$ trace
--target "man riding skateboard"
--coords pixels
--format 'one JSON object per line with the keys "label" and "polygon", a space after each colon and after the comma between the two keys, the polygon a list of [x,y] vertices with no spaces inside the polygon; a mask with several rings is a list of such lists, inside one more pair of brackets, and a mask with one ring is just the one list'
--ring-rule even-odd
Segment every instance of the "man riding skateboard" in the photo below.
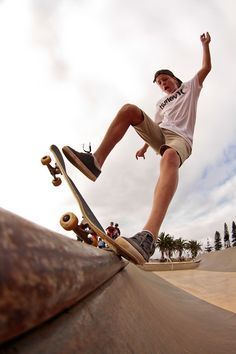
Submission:
{"label": "man riding skateboard", "polygon": [[130,238],[123,237],[119,237],[114,241],[125,249],[132,253],[140,253],[147,263],[155,250],[155,243],[157,239],[161,225],[166,214],[168,208],[177,188],[178,182],[178,169],[191,154],[198,98],[202,87],[203,82],[211,69],[211,61],[209,45],[211,39],[208,32],[200,36],[203,51],[201,68],[192,79],[184,83],[174,75],[171,71],[166,69],[158,70],[155,74],[153,82],[166,94],[157,104],[157,109],[154,121],[150,118],[139,108],[132,104],[127,104],[122,107],[111,124],[97,150],[93,153],[79,152],[68,146],[63,147],[63,151],[68,160],[76,167],[82,171],[91,180],[95,181],[101,173],[101,169],[106,159],[112,150],[124,135],[131,125],[146,143],[136,152],[136,158],[144,157],[147,150],[150,146],[161,156],[160,163],[160,174],[154,192],[153,202],[150,214],[142,230]]}

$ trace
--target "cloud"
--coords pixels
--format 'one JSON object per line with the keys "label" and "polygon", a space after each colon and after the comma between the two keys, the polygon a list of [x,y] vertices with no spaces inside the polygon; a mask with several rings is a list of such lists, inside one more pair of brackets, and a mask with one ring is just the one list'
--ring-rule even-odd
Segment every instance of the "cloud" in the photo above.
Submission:
{"label": "cloud", "polygon": [[[109,124],[121,106],[128,102],[136,104],[152,117],[155,111],[155,104],[162,94],[152,82],[153,74],[158,68],[170,68],[184,81],[190,79],[200,67],[202,54],[199,35],[208,29],[212,36],[211,48],[213,68],[206,80],[199,100],[197,121],[192,155],[180,169],[180,184],[161,229],[178,237],[203,239],[222,227],[224,220],[230,223],[234,217],[235,203],[235,138],[236,128],[235,119],[236,107],[233,95],[235,70],[234,62],[236,50],[233,45],[235,29],[235,3],[229,0],[199,3],[185,0],[164,2],[127,0],[124,5],[117,1],[25,0],[19,6],[10,2],[0,2],[0,37],[2,45],[0,92],[2,98],[0,113],[4,120],[4,135],[1,139],[1,151],[5,151],[7,146],[11,161],[6,153],[3,158],[7,173],[2,177],[1,194],[5,206],[51,228],[61,231],[57,222],[59,211],[75,207],[73,198],[63,186],[61,192],[52,190],[39,163],[40,155],[45,154],[50,143],[68,144],[81,150],[83,143],[92,142],[93,152],[99,144]],[[69,171],[104,226],[112,220],[118,222],[125,235],[131,235],[143,227],[150,210],[152,195],[159,171],[159,158],[150,150],[145,161],[134,159],[135,151],[143,144],[141,140],[131,128],[124,139],[114,150],[106,162],[101,177],[94,185],[69,166]],[[9,176],[14,176],[15,170],[20,171],[18,179],[20,189],[10,183]],[[20,156],[27,156],[27,166],[22,166]]]}
{"label": "cloud", "polygon": [[[224,222],[230,223],[235,219],[236,191],[236,183],[235,170],[236,166],[235,153],[235,146],[229,146],[228,150],[222,154],[222,158],[209,165],[208,169],[202,171],[202,178],[197,179],[196,184],[192,184],[191,189],[187,195],[186,190],[181,190],[176,201],[175,200],[172,212],[167,220],[166,227],[168,227],[168,219],[171,225],[171,229],[174,234],[179,235],[184,234],[186,238],[194,238],[213,237],[216,230],[222,230]],[[181,208],[181,201],[184,206]]]}

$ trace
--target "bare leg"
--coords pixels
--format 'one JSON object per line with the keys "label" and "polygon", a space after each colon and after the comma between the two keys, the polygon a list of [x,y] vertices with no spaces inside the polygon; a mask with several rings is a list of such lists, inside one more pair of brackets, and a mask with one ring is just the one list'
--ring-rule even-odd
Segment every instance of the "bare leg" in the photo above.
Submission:
{"label": "bare leg", "polygon": [[126,132],[130,125],[135,125],[139,124],[143,121],[143,117],[141,111],[137,106],[129,104],[125,104],[120,110],[108,129],[100,145],[94,154],[95,157],[100,166],[101,167],[109,154],[114,147],[119,142]]}
{"label": "bare leg", "polygon": [[[148,220],[143,229],[149,231],[157,238],[159,230],[165,216],[170,203],[175,193],[178,184],[179,156],[174,149],[169,148],[165,151],[161,160],[160,169],[160,175],[154,192],[153,203],[151,211]],[[144,120],[140,110],[136,105],[126,104],[120,110],[108,129],[100,145],[94,154],[100,166],[101,167],[109,154],[115,146],[123,137],[130,125],[135,125],[139,124]]]}
{"label": "bare leg", "polygon": [[169,205],[174,195],[177,188],[178,182],[178,173],[180,160],[177,152],[173,149],[170,148],[165,151],[161,160],[160,169],[160,174],[154,193],[153,203],[150,215],[146,224],[143,229],[151,232],[156,239],[158,236],[159,230],[167,211]]}

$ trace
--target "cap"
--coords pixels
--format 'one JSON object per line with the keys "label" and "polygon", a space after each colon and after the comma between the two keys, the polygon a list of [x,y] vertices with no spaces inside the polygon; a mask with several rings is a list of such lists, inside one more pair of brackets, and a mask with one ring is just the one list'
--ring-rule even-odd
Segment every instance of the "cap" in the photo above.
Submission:
{"label": "cap", "polygon": [[170,70],[166,69],[163,69],[159,70],[155,73],[153,83],[155,83],[158,76],[162,74],[165,74],[174,78],[177,80],[179,87],[182,83],[182,81],[175,76]]}

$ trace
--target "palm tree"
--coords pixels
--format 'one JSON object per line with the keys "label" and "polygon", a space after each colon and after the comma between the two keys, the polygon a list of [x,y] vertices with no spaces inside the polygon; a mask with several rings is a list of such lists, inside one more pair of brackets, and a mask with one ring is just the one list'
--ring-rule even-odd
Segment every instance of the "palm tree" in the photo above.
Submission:
{"label": "palm tree", "polygon": [[161,253],[161,261],[164,261],[165,257],[165,253],[169,259],[170,257],[171,259],[174,249],[174,241],[173,237],[168,234],[166,236],[164,232],[162,232],[159,236],[156,242],[156,247],[158,247]]}
{"label": "palm tree", "polygon": [[169,259],[171,259],[174,251],[175,251],[175,242],[173,237],[169,235],[167,235],[166,239],[167,237],[166,243],[167,241],[167,248],[166,252],[168,256]]}
{"label": "palm tree", "polygon": [[202,250],[201,245],[200,243],[194,240],[189,240],[187,244],[188,244],[187,247],[190,251],[192,256],[192,259],[196,258],[198,253],[198,252]]}
{"label": "palm tree", "polygon": [[165,252],[166,254],[168,247],[167,249],[168,245],[168,240],[169,234],[165,235],[165,234],[163,231],[158,237],[157,241],[156,242],[156,247],[158,247],[161,253],[161,261],[164,261],[165,257]]}
{"label": "palm tree", "polygon": [[162,232],[161,233],[158,237],[156,243],[156,247],[158,247],[161,253],[161,261],[163,261],[165,257],[164,258],[166,247],[166,243],[165,234],[166,233]]}
{"label": "palm tree", "polygon": [[180,261],[182,257],[183,251],[187,248],[188,244],[186,240],[183,240],[181,237],[177,239],[174,242],[175,250],[180,254],[178,255],[179,261]]}

